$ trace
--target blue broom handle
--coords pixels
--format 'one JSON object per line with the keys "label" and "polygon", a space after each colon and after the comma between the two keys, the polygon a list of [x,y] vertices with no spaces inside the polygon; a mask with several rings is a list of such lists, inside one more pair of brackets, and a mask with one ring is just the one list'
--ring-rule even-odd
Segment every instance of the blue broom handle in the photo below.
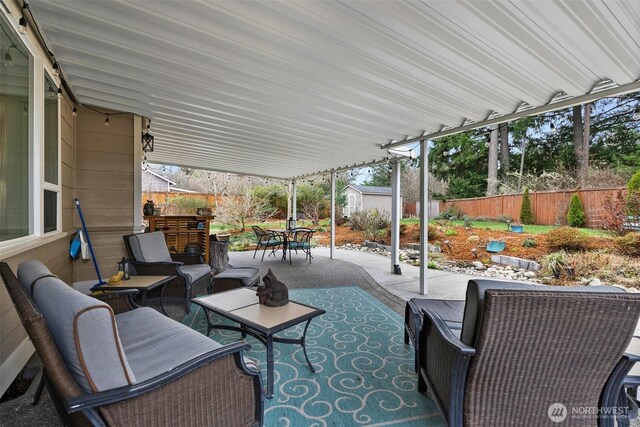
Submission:
{"label": "blue broom handle", "polygon": [[97,262],[92,246],[89,234],[87,230],[85,222],[80,205],[79,200],[76,198],[74,198],[77,209],[82,225],[85,236],[87,240],[87,244],[88,244],[92,259],[98,278],[99,282],[96,286],[106,283],[102,280]]}

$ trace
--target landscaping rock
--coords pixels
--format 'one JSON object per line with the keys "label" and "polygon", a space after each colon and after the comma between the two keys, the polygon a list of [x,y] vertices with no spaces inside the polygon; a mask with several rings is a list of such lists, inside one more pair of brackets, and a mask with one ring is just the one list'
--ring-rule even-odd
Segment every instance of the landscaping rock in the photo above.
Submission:
{"label": "landscaping rock", "polygon": [[467,242],[472,243],[476,243],[480,241],[480,237],[476,235],[472,235],[467,238]]}
{"label": "landscaping rock", "polygon": [[536,263],[535,261],[527,260],[520,258],[502,255],[492,255],[490,260],[494,263],[498,264],[511,266],[527,270],[534,271],[540,271],[540,264]]}

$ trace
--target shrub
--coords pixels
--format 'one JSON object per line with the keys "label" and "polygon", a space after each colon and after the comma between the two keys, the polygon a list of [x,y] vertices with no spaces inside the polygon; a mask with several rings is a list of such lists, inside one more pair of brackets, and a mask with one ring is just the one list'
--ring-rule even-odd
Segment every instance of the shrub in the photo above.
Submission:
{"label": "shrub", "polygon": [[580,198],[577,193],[572,195],[569,205],[567,217],[568,225],[571,227],[580,227],[585,225],[586,221],[583,205]]}
{"label": "shrub", "polygon": [[441,269],[438,264],[437,264],[433,261],[429,260],[431,261],[428,261],[428,266],[427,264],[428,269],[440,270]]}
{"label": "shrub", "polygon": [[627,185],[627,186],[629,193],[638,192],[640,192],[640,171],[639,169],[632,177],[629,181]]}
{"label": "shrub", "polygon": [[533,239],[531,238],[527,238],[522,241],[522,246],[526,248],[533,248],[537,246],[537,242]]}
{"label": "shrub", "polygon": [[471,223],[471,218],[467,216],[466,215],[463,219],[464,223],[463,224],[465,228],[471,228],[473,225],[472,221]]}
{"label": "shrub", "polygon": [[567,227],[560,227],[547,232],[546,237],[547,243],[550,249],[556,251],[560,250],[577,251],[588,249],[589,246],[588,237],[585,233],[575,228]]}
{"label": "shrub", "polygon": [[195,197],[185,196],[175,196],[177,197],[168,198],[167,203],[169,208],[172,213],[174,212],[177,214],[194,214],[198,208],[203,208],[208,207],[208,201],[205,199]]}
{"label": "shrub", "polygon": [[559,277],[563,269],[569,265],[568,256],[564,250],[560,250],[560,251],[548,254],[543,258],[542,263],[543,269],[557,277]]}
{"label": "shrub", "polygon": [[620,253],[626,255],[632,256],[636,256],[640,257],[640,232],[631,232],[623,236],[617,237],[614,241],[617,248]]}
{"label": "shrub", "polygon": [[624,223],[627,209],[625,199],[621,191],[617,191],[616,196],[606,195],[602,204],[604,214],[602,219],[602,223],[601,227],[606,230],[611,230],[621,235],[625,233]]}
{"label": "shrub", "polygon": [[513,218],[508,215],[502,214],[496,218],[496,221],[501,222],[508,223],[513,222]]}
{"label": "shrub", "polygon": [[437,219],[445,219],[454,220],[459,219],[463,216],[463,212],[455,205],[451,205],[451,206],[447,208],[444,212],[440,213],[436,218]]}
{"label": "shrub", "polygon": [[521,208],[520,213],[520,220],[522,224],[534,224],[534,217],[531,204],[528,188],[525,188],[522,200]]}
{"label": "shrub", "polygon": [[385,211],[381,212],[374,208],[352,213],[350,219],[351,228],[363,232],[365,239],[370,240],[375,240],[379,235],[378,231],[389,227],[391,219],[389,213]]}
{"label": "shrub", "polygon": [[428,232],[428,239],[430,240],[434,240],[440,237],[440,233],[437,226],[433,224],[429,224],[428,227],[427,234]]}
{"label": "shrub", "polygon": [[458,234],[456,230],[454,229],[449,229],[445,231],[444,235],[448,237],[449,236],[456,236]]}

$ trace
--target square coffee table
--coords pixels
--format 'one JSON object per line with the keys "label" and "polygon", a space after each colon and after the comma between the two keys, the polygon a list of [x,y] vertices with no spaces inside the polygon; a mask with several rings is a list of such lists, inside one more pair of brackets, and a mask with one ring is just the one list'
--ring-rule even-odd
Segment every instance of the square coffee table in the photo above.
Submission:
{"label": "square coffee table", "polygon": [[[241,288],[202,297],[193,298],[192,301],[204,308],[207,319],[207,337],[212,329],[221,329],[238,331],[242,333],[243,337],[248,334],[256,338],[266,346],[267,354],[267,385],[266,395],[269,399],[273,397],[274,379],[273,342],[293,344],[301,344],[306,361],[311,371],[315,371],[306,353],[305,340],[307,330],[312,319],[325,313],[325,310],[290,300],[287,305],[280,307],[269,307],[259,304],[255,290]],[[302,335],[297,339],[277,337],[274,334],[306,321]],[[210,322],[209,312],[217,314],[238,323],[240,327],[225,325],[215,325]]]}

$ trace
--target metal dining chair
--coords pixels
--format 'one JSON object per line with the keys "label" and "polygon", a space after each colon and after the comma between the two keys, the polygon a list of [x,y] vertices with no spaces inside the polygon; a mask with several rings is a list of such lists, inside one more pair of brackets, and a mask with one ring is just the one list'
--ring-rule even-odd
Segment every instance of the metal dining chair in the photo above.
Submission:
{"label": "metal dining chair", "polygon": [[276,233],[266,231],[260,227],[253,225],[252,228],[257,238],[257,243],[253,258],[255,259],[256,254],[259,248],[263,247],[263,253],[261,261],[263,261],[265,253],[268,248],[271,248],[271,252],[270,255],[275,254],[279,247],[283,245],[284,243],[282,236]]}
{"label": "metal dining chair", "polygon": [[291,230],[287,239],[287,245],[289,253],[289,260],[291,265],[291,251],[293,250],[297,253],[299,249],[304,252],[306,256],[305,259],[308,259],[310,265],[312,257],[311,250],[311,239],[315,231],[308,228],[303,228],[301,227]]}

